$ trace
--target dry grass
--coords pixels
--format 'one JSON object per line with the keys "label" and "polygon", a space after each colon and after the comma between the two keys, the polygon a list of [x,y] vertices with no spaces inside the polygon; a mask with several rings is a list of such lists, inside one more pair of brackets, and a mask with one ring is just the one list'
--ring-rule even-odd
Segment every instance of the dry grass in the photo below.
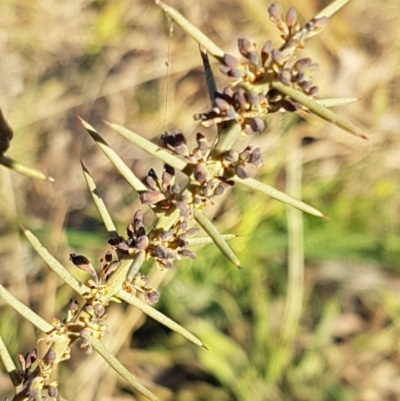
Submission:
{"label": "dry grass", "polygon": [[[130,338],[132,332],[145,323],[139,312],[114,308],[108,322],[112,335],[105,339],[129,369],[153,389],[161,400],[246,400],[243,390],[231,388],[223,373],[230,367],[243,387],[257,392],[247,400],[330,400],[385,401],[400,399],[399,316],[400,203],[399,198],[400,143],[398,133],[400,122],[400,12],[397,1],[354,0],[331,20],[330,25],[309,47],[312,56],[321,66],[314,79],[325,97],[358,97],[360,101],[340,109],[341,113],[366,131],[371,140],[364,143],[313,117],[304,116],[308,123],[295,126],[294,135],[317,139],[303,148],[304,166],[304,198],[333,218],[329,223],[306,218],[306,301],[295,351],[288,370],[271,379],[271,344],[264,337],[274,338],[274,331],[282,311],[286,284],[285,223],[281,206],[247,193],[237,193],[219,212],[220,226],[243,234],[244,240],[235,244],[247,271],[228,271],[211,247],[189,268],[182,267],[162,292],[161,308],[183,323],[188,323],[210,344],[240,346],[249,363],[244,368],[229,360],[219,372],[211,357],[196,355],[188,345],[149,322]],[[168,22],[154,3],[142,0],[112,2],[88,0],[60,2],[48,0],[9,0],[0,2],[0,105],[16,133],[8,154],[55,177],[55,184],[30,180],[0,168],[0,283],[48,320],[59,314],[71,294],[46,269],[18,233],[18,222],[40,233],[49,250],[68,267],[68,252],[83,252],[95,261],[103,252],[106,238],[82,177],[79,158],[88,166],[120,228],[124,227],[138,204],[130,189],[98,150],[77,121],[79,114],[102,132],[111,145],[141,178],[151,163],[149,157],[110,132],[101,121],[105,119],[129,127],[151,139],[167,128],[179,128],[187,134],[199,131],[191,115],[208,109],[208,103],[197,45],[176,26],[172,39],[169,77],[165,65],[168,55]],[[235,53],[236,38],[248,37],[261,44],[275,34],[267,16],[267,1],[182,2],[175,0],[169,2],[229,53]],[[61,373],[61,392],[69,400],[117,400],[132,399],[123,383],[101,364],[76,353],[70,364]],[[285,141],[279,130],[283,117],[271,118],[270,131],[255,141],[264,149],[265,181],[284,189]],[[32,328],[6,307],[0,304],[0,332],[14,355],[32,348],[35,335]],[[326,2],[309,0],[294,4],[306,20],[318,12]],[[0,399],[9,393],[12,387],[4,373],[0,377]],[[268,309],[254,306],[264,297]],[[225,357],[216,350],[214,354],[220,362]],[[169,87],[167,108],[165,104],[167,82]],[[280,2],[285,8],[291,3],[287,0]],[[201,128],[210,137],[215,132]],[[212,323],[217,330],[207,327],[206,322]]]}

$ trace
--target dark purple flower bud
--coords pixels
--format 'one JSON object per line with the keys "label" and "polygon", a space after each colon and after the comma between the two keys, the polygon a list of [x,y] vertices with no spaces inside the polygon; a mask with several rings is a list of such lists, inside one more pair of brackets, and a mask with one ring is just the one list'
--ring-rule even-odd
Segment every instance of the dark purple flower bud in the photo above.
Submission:
{"label": "dark purple flower bud", "polygon": [[225,66],[229,67],[232,69],[238,67],[240,64],[238,60],[234,56],[229,54],[225,54],[223,58],[223,63],[224,61]]}
{"label": "dark purple flower bud", "polygon": [[251,146],[247,146],[240,154],[239,156],[241,161],[247,161],[250,156],[250,155],[252,151],[252,147]]}
{"label": "dark purple flower bud", "polygon": [[86,257],[82,255],[78,255],[71,252],[69,260],[71,260],[74,265],[80,269],[88,273],[92,276],[96,276],[96,272],[94,268]]}
{"label": "dark purple flower bud", "polygon": [[265,63],[268,59],[271,54],[272,50],[272,44],[271,40],[268,40],[261,50],[261,52],[262,64],[265,65]]}
{"label": "dark purple flower bud", "polygon": [[109,263],[112,261],[112,253],[109,251],[108,251],[105,256],[105,260],[108,264]]}
{"label": "dark purple flower bud", "polygon": [[280,20],[281,16],[281,8],[279,4],[280,3],[275,2],[271,4],[271,5],[268,9],[268,13],[270,17],[270,18],[273,22],[277,22]]}
{"label": "dark purple flower bud", "polygon": [[244,38],[239,38],[238,41],[238,45],[239,51],[244,57],[248,57],[247,56],[252,47],[252,45],[250,41],[248,39]]}
{"label": "dark purple flower bud", "polygon": [[247,56],[247,58],[251,64],[258,66],[260,65],[260,58],[259,54],[255,51],[250,51]]}
{"label": "dark purple flower bud", "polygon": [[165,200],[165,195],[158,191],[148,191],[143,193],[140,196],[141,203],[145,204],[154,205],[163,200]]}
{"label": "dark purple flower bud", "polygon": [[215,104],[218,109],[223,112],[229,109],[231,106],[226,100],[217,97],[215,100]]}
{"label": "dark purple flower bud", "polygon": [[112,238],[108,240],[108,243],[112,246],[116,246],[124,242],[124,238],[122,236],[118,236],[113,238]]}
{"label": "dark purple flower bud", "polygon": [[236,166],[235,167],[235,172],[238,177],[242,179],[245,179],[249,177],[249,173],[247,169],[243,166],[242,165],[238,165]]}
{"label": "dark purple flower bud", "polygon": [[261,156],[261,149],[258,147],[254,149],[250,156],[248,163],[258,167],[259,165],[260,167],[263,163]]}
{"label": "dark purple flower bud", "polygon": [[120,262],[118,261],[113,261],[113,262],[105,266],[102,270],[102,277],[104,278],[105,282],[113,272],[120,266]]}
{"label": "dark purple flower bud", "polygon": [[202,183],[206,180],[207,176],[207,169],[205,165],[206,164],[201,163],[201,164],[196,165],[194,172],[194,177],[197,182]]}
{"label": "dark purple flower bud", "polygon": [[148,237],[144,235],[145,236],[140,236],[136,241],[136,245],[137,249],[142,250],[146,250],[149,244],[149,239]]}
{"label": "dark purple flower bud", "polygon": [[252,106],[256,106],[259,105],[260,101],[261,101],[260,96],[252,92],[247,92],[246,95],[248,101]]}
{"label": "dark purple flower bud", "polygon": [[245,71],[238,69],[233,69],[229,72],[228,76],[233,78],[238,79],[239,79],[246,75]]}
{"label": "dark purple flower bud", "polygon": [[220,66],[219,70],[220,70],[221,73],[227,76],[231,76],[230,75],[232,69],[230,67],[224,66]]}
{"label": "dark purple flower bud", "polygon": [[232,98],[234,94],[234,93],[233,89],[229,86],[228,86],[223,89],[223,93],[222,94],[229,98]]}
{"label": "dark purple flower bud", "polygon": [[251,128],[255,135],[258,135],[264,132],[265,128],[265,124],[264,121],[259,118],[254,118],[250,120],[250,124]]}
{"label": "dark purple flower bud", "polygon": [[291,81],[291,72],[289,70],[285,69],[284,69],[280,71],[279,75],[279,79],[283,84],[288,85]]}
{"label": "dark purple flower bud", "polygon": [[201,133],[197,133],[196,135],[196,139],[198,148],[203,155],[204,155],[208,152],[209,148],[208,142],[206,138]]}
{"label": "dark purple flower bud", "polygon": [[225,187],[224,186],[220,184],[221,185],[218,185],[215,189],[213,194],[214,196],[218,196],[222,195],[225,191]]}
{"label": "dark purple flower bud", "polygon": [[59,391],[58,393],[58,388],[52,385],[50,385],[48,389],[48,394],[50,398],[54,398],[53,399],[58,397]]}
{"label": "dark purple flower bud", "polygon": [[308,93],[308,92],[312,86],[312,85],[311,81],[303,81],[299,83],[300,86],[302,90],[306,93]]}
{"label": "dark purple flower bud", "polygon": [[69,302],[69,310],[74,313],[79,309],[79,304],[77,300],[78,299],[72,298],[71,298]]}
{"label": "dark purple flower bud", "polygon": [[169,164],[164,164],[164,167],[162,177],[162,182],[165,188],[167,188],[173,184],[175,179],[175,172],[174,168],[168,165]]}
{"label": "dark purple flower bud", "polygon": [[173,268],[173,263],[171,261],[165,260],[159,260],[158,263],[164,268],[170,270]]}
{"label": "dark purple flower bud", "polygon": [[328,18],[326,17],[322,17],[320,18],[311,20],[305,24],[305,28],[310,32],[319,32],[323,30],[327,24],[328,22]]}
{"label": "dark purple flower bud", "polygon": [[95,312],[96,317],[100,318],[104,315],[105,311],[105,306],[99,303],[93,306],[94,314]]}
{"label": "dark purple flower bud", "polygon": [[43,361],[47,364],[51,365],[54,364],[57,358],[56,353],[53,348],[50,348],[47,352],[43,358]]}
{"label": "dark purple flower bud", "polygon": [[297,60],[293,67],[293,69],[297,71],[298,72],[304,72],[311,64],[311,58],[302,58],[298,60]]}
{"label": "dark purple flower bud", "polygon": [[296,23],[297,19],[297,13],[295,8],[294,7],[290,7],[287,12],[286,15],[286,25],[289,27],[291,27]]}
{"label": "dark purple flower bud", "polygon": [[28,392],[27,390],[28,401],[32,401],[36,399],[39,393],[39,389],[37,388],[29,388]]}
{"label": "dark purple flower bud", "polygon": [[312,86],[309,90],[309,95],[311,96],[315,96],[317,95],[319,91],[319,87],[317,86]]}
{"label": "dark purple flower bud", "polygon": [[161,232],[159,236],[161,241],[166,241],[170,240],[173,236],[173,230],[172,229],[165,231]]}
{"label": "dark purple flower bud", "polygon": [[135,213],[133,219],[133,228],[135,232],[136,232],[142,228],[144,227],[143,218],[143,213],[139,208]]}
{"label": "dark purple flower bud", "polygon": [[153,256],[159,259],[173,259],[171,258],[170,257],[170,251],[166,248],[160,245],[155,245],[153,249]]}
{"label": "dark purple flower bud", "polygon": [[271,53],[273,62],[279,64],[283,61],[284,57],[284,56],[281,51],[280,51],[277,49],[273,49]]}
{"label": "dark purple flower bud", "polygon": [[183,257],[190,257],[191,259],[195,259],[197,257],[196,253],[191,251],[187,249],[183,249],[180,253]]}
{"label": "dark purple flower bud", "polygon": [[157,302],[159,301],[160,295],[156,290],[150,289],[144,293],[145,298],[149,303],[153,304]]}
{"label": "dark purple flower bud", "polygon": [[231,149],[227,151],[226,151],[224,155],[224,160],[229,163],[232,163],[238,160],[239,158],[239,153],[237,150]]}
{"label": "dark purple flower bud", "polygon": [[243,88],[239,88],[235,95],[235,99],[236,99],[242,111],[248,110],[249,106],[249,104],[247,101],[246,93],[244,89]]}
{"label": "dark purple flower bud", "polygon": [[158,189],[157,177],[149,174],[143,180],[146,186],[155,191]]}
{"label": "dark purple flower bud", "polygon": [[37,350],[35,347],[34,349],[26,354],[24,358],[24,363],[25,367],[24,370],[25,370],[29,369],[32,364],[37,360]]}

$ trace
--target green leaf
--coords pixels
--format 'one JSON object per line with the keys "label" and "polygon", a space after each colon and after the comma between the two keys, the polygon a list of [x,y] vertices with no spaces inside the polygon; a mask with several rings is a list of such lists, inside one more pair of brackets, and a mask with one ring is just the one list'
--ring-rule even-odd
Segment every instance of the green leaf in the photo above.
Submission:
{"label": "green leaf", "polygon": [[329,122],[338,126],[339,127],[352,134],[363,139],[368,139],[368,137],[358,128],[348,121],[342,117],[337,115],[330,110],[326,108],[321,105],[315,100],[307,96],[298,90],[289,87],[279,82],[271,82],[271,87],[286,95],[292,99],[300,103],[310,110],[313,113],[324,119]]}
{"label": "green leaf", "polygon": [[117,293],[117,295],[120,299],[138,308],[144,313],[160,323],[183,336],[184,338],[201,347],[208,349],[200,340],[186,329],[154,308],[148,304],[138,298],[134,295],[122,290]]}
{"label": "green leaf", "polygon": [[107,143],[93,127],[85,121],[79,117],[83,125],[87,131],[96,143],[111,162],[126,180],[137,192],[148,190],[145,185],[135,175],[131,170],[122,160],[118,155]]}
{"label": "green leaf", "polygon": [[69,273],[64,266],[59,263],[48,251],[40,242],[34,234],[28,230],[21,226],[22,231],[32,246],[36,251],[53,271],[65,282],[73,289],[78,293],[82,295],[89,292],[88,288]]}
{"label": "green leaf", "polygon": [[268,185],[256,180],[252,178],[242,179],[238,177],[233,177],[232,180],[248,187],[255,190],[262,192],[275,199],[288,205],[296,208],[302,211],[321,218],[326,219],[328,218],[319,211],[311,206],[284,193]]}
{"label": "green leaf", "polygon": [[187,167],[187,163],[178,157],[172,154],[168,151],[160,147],[136,133],[120,125],[112,123],[106,122],[105,123],[116,132],[149,154],[155,157],[179,171],[183,171]]}
{"label": "green leaf", "polygon": [[92,197],[98,210],[101,217],[108,232],[110,238],[114,238],[118,236],[118,233],[110,215],[107,209],[103,200],[98,193],[96,185],[88,170],[84,165],[82,161],[81,161],[84,177]]}
{"label": "green leaf", "polygon": [[230,247],[223,237],[218,231],[212,222],[206,218],[206,216],[200,211],[194,209],[194,215],[195,219],[200,226],[207,232],[224,255],[235,265],[240,268],[241,267],[239,259]]}
{"label": "green leaf", "polygon": [[203,47],[206,49],[209,54],[218,59],[222,60],[224,56],[224,51],[220,48],[213,42],[203,33],[174,8],[169,6],[162,2],[158,0],[156,0],[155,3],[160,6],[167,15],[174,21],[188,34]]}
{"label": "green leaf", "polygon": [[133,375],[122,364],[104,345],[100,340],[93,337],[88,338],[90,344],[104,359],[111,367],[137,391],[143,395],[147,398],[152,401],[158,401],[158,398],[148,389]]}
{"label": "green leaf", "polygon": [[15,171],[16,172],[29,177],[32,178],[44,180],[47,180],[51,182],[54,182],[54,178],[47,176],[43,173],[37,170],[30,167],[24,165],[17,161],[3,155],[0,155],[0,164]]}

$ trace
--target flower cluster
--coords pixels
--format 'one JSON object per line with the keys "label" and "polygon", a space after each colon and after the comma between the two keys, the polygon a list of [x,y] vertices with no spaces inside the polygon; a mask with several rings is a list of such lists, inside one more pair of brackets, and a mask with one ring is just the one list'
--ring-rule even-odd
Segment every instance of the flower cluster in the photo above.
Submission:
{"label": "flower cluster", "polygon": [[[164,231],[157,229],[153,229],[146,233],[143,222],[143,214],[139,209],[134,216],[133,223],[128,225],[127,229],[128,239],[121,236],[109,240],[109,243],[116,251],[126,255],[133,255],[140,251],[145,251],[147,259],[151,257],[155,259],[158,265],[162,269],[172,269],[174,260],[180,260],[184,257],[195,258],[196,254],[188,249],[189,244],[187,239],[195,235],[199,230],[195,228],[188,229],[186,220],[181,221],[174,225],[171,229]],[[141,291],[150,302],[148,289],[144,287],[140,287]],[[154,298],[154,294],[150,294],[150,298]]]}
{"label": "flower cluster", "polygon": [[282,111],[294,112],[299,109],[301,105],[271,87],[272,82],[279,82],[301,91],[308,96],[314,97],[318,92],[318,87],[313,85],[310,75],[318,66],[309,58],[296,58],[295,51],[304,48],[304,40],[320,32],[327,23],[327,18],[312,19],[303,26],[297,21],[297,14],[295,8],[291,6],[284,17],[278,3],[273,3],[268,10],[270,19],[282,33],[281,37],[285,42],[278,48],[274,48],[270,40],[266,42],[258,53],[256,45],[246,38],[238,39],[238,47],[240,54],[245,58],[241,61],[231,54],[225,54],[221,71],[226,76],[234,78],[235,82],[215,94],[215,106],[210,112],[196,114],[194,118],[201,121],[205,125],[227,121],[235,121],[241,125],[244,133],[248,135],[259,135],[265,130],[265,123],[260,117],[266,114]]}
{"label": "flower cluster", "polygon": [[244,179],[249,177],[249,172],[248,167],[261,167],[263,163],[261,156],[261,149],[258,147],[254,148],[251,146],[247,146],[242,152],[232,149],[224,153],[222,160],[222,164],[226,172],[233,175],[236,175],[240,178]]}

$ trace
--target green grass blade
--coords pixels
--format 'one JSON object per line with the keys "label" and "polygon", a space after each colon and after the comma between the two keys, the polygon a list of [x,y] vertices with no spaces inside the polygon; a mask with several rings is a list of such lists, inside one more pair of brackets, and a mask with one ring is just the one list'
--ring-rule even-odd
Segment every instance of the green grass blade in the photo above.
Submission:
{"label": "green grass blade", "polygon": [[330,17],[339,10],[351,0],[337,0],[335,1],[334,1],[318,13],[315,17],[316,18],[326,17],[328,18]]}
{"label": "green grass blade", "polygon": [[317,102],[317,101],[307,96],[301,92],[295,89],[289,87],[279,82],[271,82],[271,87],[288,96],[295,101],[300,103],[310,110],[314,114],[354,135],[363,139],[368,139],[368,137],[358,128],[348,121],[342,117],[337,115]]}
{"label": "green grass blade", "polygon": [[236,182],[237,182],[250,188],[264,193],[273,198],[288,205],[296,208],[302,211],[321,218],[326,219],[328,218],[318,210],[309,205],[286,194],[268,185],[256,180],[252,178],[242,179],[238,177],[231,178]]}
{"label": "green grass blade", "polygon": [[67,271],[48,251],[40,242],[34,234],[28,230],[23,227],[21,227],[24,234],[32,246],[36,251],[53,271],[65,282],[73,289],[81,295],[90,291],[85,285],[80,282]]}
{"label": "green grass blade", "polygon": [[99,213],[102,220],[109,234],[109,238],[114,238],[118,236],[118,233],[110,215],[107,209],[103,200],[98,193],[96,185],[88,170],[84,165],[81,160],[81,164],[84,176],[91,195],[94,201]]}
{"label": "green grass blade", "polygon": [[238,139],[242,133],[242,129],[241,125],[232,121],[227,123],[218,125],[218,136],[213,144],[213,148],[212,155],[218,157],[222,153],[231,149],[233,145]]}
{"label": "green grass blade", "polygon": [[91,346],[96,350],[98,354],[102,356],[105,361],[124,379],[137,391],[141,394],[147,398],[152,401],[158,401],[158,398],[148,389],[133,375],[129,372],[127,368],[123,366],[121,362],[108,350],[100,340],[90,336],[89,341]]}
{"label": "green grass blade", "polygon": [[178,157],[165,150],[134,132],[120,125],[112,123],[106,122],[105,123],[116,132],[149,154],[155,157],[179,171],[183,171],[187,167],[187,163]]}
{"label": "green grass blade", "polygon": [[151,306],[138,298],[135,295],[127,293],[126,291],[121,290],[117,295],[120,299],[138,308],[144,313],[165,326],[169,328],[173,331],[180,334],[186,339],[195,344],[206,349],[208,348],[195,336],[186,329]]}
{"label": "green grass blade", "polygon": [[4,166],[13,170],[18,173],[29,177],[32,178],[44,180],[47,180],[51,182],[54,182],[54,178],[47,176],[43,173],[37,170],[30,167],[26,166],[19,162],[3,155],[0,155],[0,164]]}
{"label": "green grass blade", "polygon": [[81,118],[80,119],[83,125],[87,131],[96,143],[111,162],[126,180],[137,192],[143,191],[147,190],[146,186],[135,175],[131,170],[122,160],[118,155],[107,143],[93,127]]}
{"label": "green grass blade", "polygon": [[195,219],[200,226],[207,232],[224,255],[235,265],[240,268],[241,266],[240,262],[238,258],[221,234],[218,231],[212,222],[206,218],[206,216],[201,212],[194,209],[194,215]]}
{"label": "green grass blade", "polygon": [[18,376],[17,369],[5,344],[1,336],[0,337],[0,358],[3,362],[3,364],[8,374],[9,375],[14,387],[18,386],[20,383],[20,379]]}
{"label": "green grass blade", "polygon": [[174,8],[167,5],[159,0],[155,0],[155,3],[162,8],[165,13],[174,21],[190,36],[202,46],[206,49],[209,54],[216,58],[220,60],[224,57],[224,51],[220,48],[196,27]]}

